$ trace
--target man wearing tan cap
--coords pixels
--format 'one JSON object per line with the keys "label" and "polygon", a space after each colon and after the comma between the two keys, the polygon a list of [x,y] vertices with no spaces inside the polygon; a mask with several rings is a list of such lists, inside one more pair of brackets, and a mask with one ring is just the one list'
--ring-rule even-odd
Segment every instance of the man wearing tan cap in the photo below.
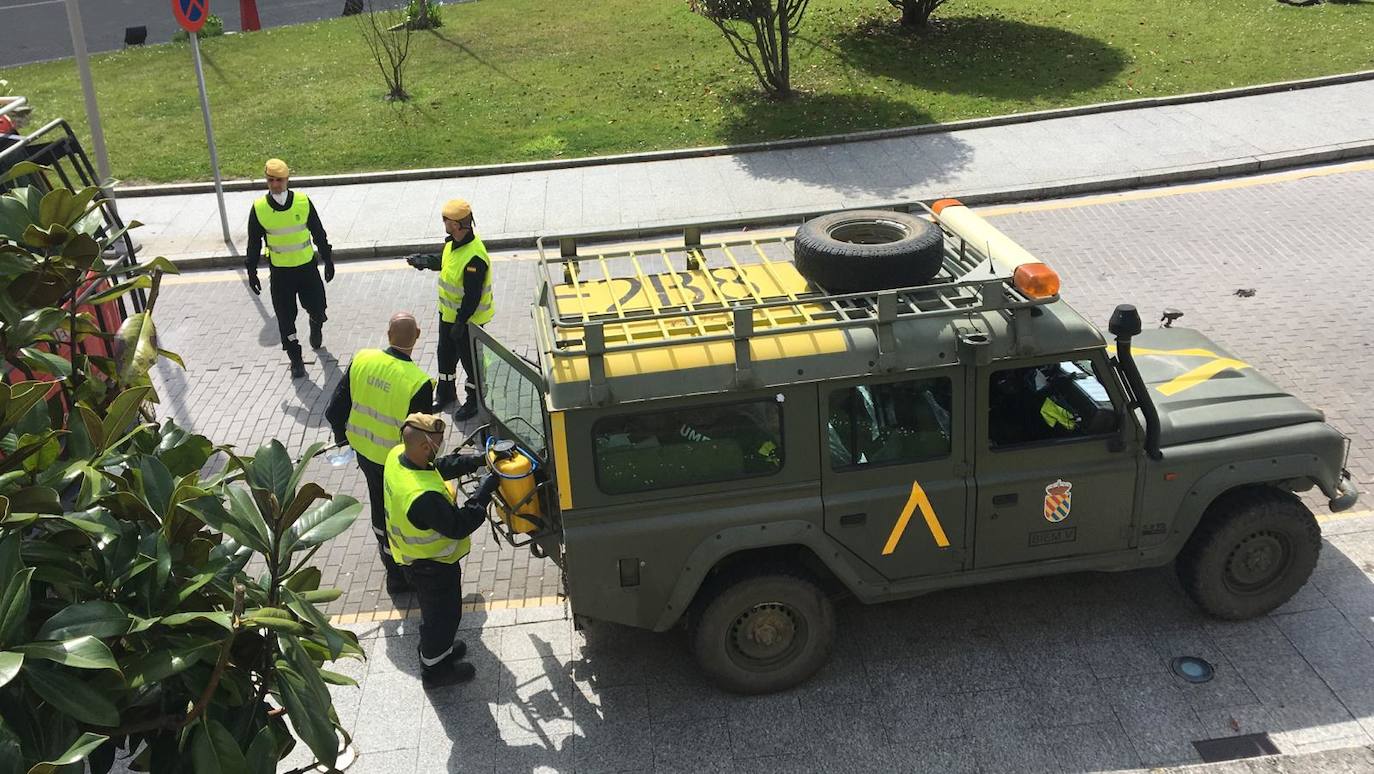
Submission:
{"label": "man wearing tan cap", "polygon": [[324,265],[324,281],[331,281],[335,274],[331,247],[317,212],[305,194],[288,190],[289,168],[281,159],[267,160],[265,167],[268,194],[255,201],[249,215],[247,253],[245,262],[250,290],[257,296],[262,288],[257,272],[262,247],[265,240],[269,259],[272,303],[283,347],[290,359],[291,377],[298,378],[306,376],[301,348],[296,332],[297,298],[308,314],[310,323],[310,345],[314,350],[322,347],[322,327],[326,319],[326,293],[317,268],[312,241]]}
{"label": "man wearing tan cap", "polygon": [[470,534],[485,521],[486,511],[500,478],[488,473],[475,495],[460,506],[444,481],[479,470],[485,463],[481,455],[456,452],[439,458],[445,428],[443,419],[433,414],[415,413],[404,418],[401,443],[388,453],[384,468],[387,532],[391,554],[415,588],[421,613],[419,653],[424,688],[436,688],[467,681],[475,675],[475,667],[463,660],[467,645],[456,638],[461,615],[461,560],[470,550]]}
{"label": "man wearing tan cap", "polygon": [[445,203],[442,212],[443,227],[448,235],[441,255],[410,255],[406,261],[415,268],[441,271],[438,286],[440,320],[438,353],[439,380],[436,396],[436,408],[441,408],[456,400],[456,364],[461,361],[464,371],[464,402],[454,413],[454,420],[461,421],[474,417],[478,411],[472,349],[467,323],[482,325],[494,318],[491,262],[483,243],[475,234],[471,207],[466,200],[454,199]]}
{"label": "man wearing tan cap", "polygon": [[386,591],[393,595],[413,590],[391,555],[386,530],[383,478],[383,469],[387,455],[401,440],[401,428],[407,414],[431,412],[434,381],[412,361],[412,354],[421,330],[410,312],[398,312],[391,317],[387,330],[388,348],[384,350],[372,348],[360,350],[345,371],[324,413],[338,445],[351,445],[367,485],[373,530],[386,574]]}

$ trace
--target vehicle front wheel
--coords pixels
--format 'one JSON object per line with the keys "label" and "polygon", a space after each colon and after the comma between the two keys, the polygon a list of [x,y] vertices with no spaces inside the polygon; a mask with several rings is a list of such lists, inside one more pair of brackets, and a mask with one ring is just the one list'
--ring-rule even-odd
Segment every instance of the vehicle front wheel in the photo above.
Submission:
{"label": "vehicle front wheel", "polygon": [[831,602],[814,582],[789,574],[770,574],[743,578],[717,590],[704,606],[694,625],[693,648],[700,666],[717,684],[729,691],[746,694],[762,694],[782,690],[803,682],[817,671],[828,658],[834,631],[834,612]]}
{"label": "vehicle front wheel", "polygon": [[1177,560],[1176,568],[1184,589],[1203,610],[1219,618],[1238,620],[1260,616],[1282,605],[1306,583],[1316,565],[1321,546],[1321,530],[1310,510],[1295,496],[1278,490],[1258,488],[1234,492],[1223,497],[1211,505]]}

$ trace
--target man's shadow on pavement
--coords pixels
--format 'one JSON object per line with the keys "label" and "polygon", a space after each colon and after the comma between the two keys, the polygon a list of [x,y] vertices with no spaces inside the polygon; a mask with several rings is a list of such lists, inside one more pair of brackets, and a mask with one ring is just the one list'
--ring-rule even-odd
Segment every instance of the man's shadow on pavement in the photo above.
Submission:
{"label": "man's shadow on pavement", "polygon": [[263,326],[258,336],[259,346],[270,347],[276,345],[279,349],[280,337],[275,316],[267,307],[261,295],[253,293],[249,290],[252,301],[262,320]]}
{"label": "man's shadow on pavement", "polygon": [[282,412],[300,425],[310,428],[322,427],[327,424],[324,414],[330,397],[343,374],[337,359],[326,346],[314,351],[316,361],[322,370],[322,383],[317,383],[312,373],[307,369],[307,378],[290,380],[298,403],[294,405],[288,400],[283,400],[281,406]]}

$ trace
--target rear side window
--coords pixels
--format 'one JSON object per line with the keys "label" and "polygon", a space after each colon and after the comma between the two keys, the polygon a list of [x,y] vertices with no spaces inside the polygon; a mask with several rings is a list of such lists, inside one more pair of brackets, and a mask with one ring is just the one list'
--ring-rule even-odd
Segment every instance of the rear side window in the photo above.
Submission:
{"label": "rear side window", "polygon": [[827,431],[831,465],[836,470],[860,466],[905,463],[944,458],[951,452],[951,384],[949,378],[936,378],[856,386],[830,392]]}
{"label": "rear side window", "polygon": [[714,406],[695,406],[682,409],[606,417],[593,425],[594,457],[599,489],[608,494],[626,494],[675,487],[729,481],[773,474],[781,470],[783,459],[781,404],[774,400],[765,400]]}

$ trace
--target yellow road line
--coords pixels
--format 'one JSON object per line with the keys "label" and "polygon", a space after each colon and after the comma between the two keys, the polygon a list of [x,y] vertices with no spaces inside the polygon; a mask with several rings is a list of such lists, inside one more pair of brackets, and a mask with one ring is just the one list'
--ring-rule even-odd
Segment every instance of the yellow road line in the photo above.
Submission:
{"label": "yellow road line", "polygon": [[[462,608],[465,613],[506,609],[515,609],[562,605],[564,601],[560,595],[511,599],[488,600],[464,602]],[[333,616],[330,621],[335,624],[354,624],[419,618],[418,606],[401,610],[386,609]]]}
{"label": "yellow road line", "polygon": [[1374,510],[1367,509],[1363,510],[1321,515],[1317,516],[1316,520],[1321,523],[1359,518],[1365,518],[1374,516]]}
{"label": "yellow road line", "polygon": [[1319,168],[1276,173],[1187,185],[1156,188],[1037,203],[976,208],[979,215],[986,217],[1029,212],[1040,212],[1162,198],[1201,192],[1229,190],[1281,183],[1310,178],[1374,170],[1374,161],[1361,161]]}

